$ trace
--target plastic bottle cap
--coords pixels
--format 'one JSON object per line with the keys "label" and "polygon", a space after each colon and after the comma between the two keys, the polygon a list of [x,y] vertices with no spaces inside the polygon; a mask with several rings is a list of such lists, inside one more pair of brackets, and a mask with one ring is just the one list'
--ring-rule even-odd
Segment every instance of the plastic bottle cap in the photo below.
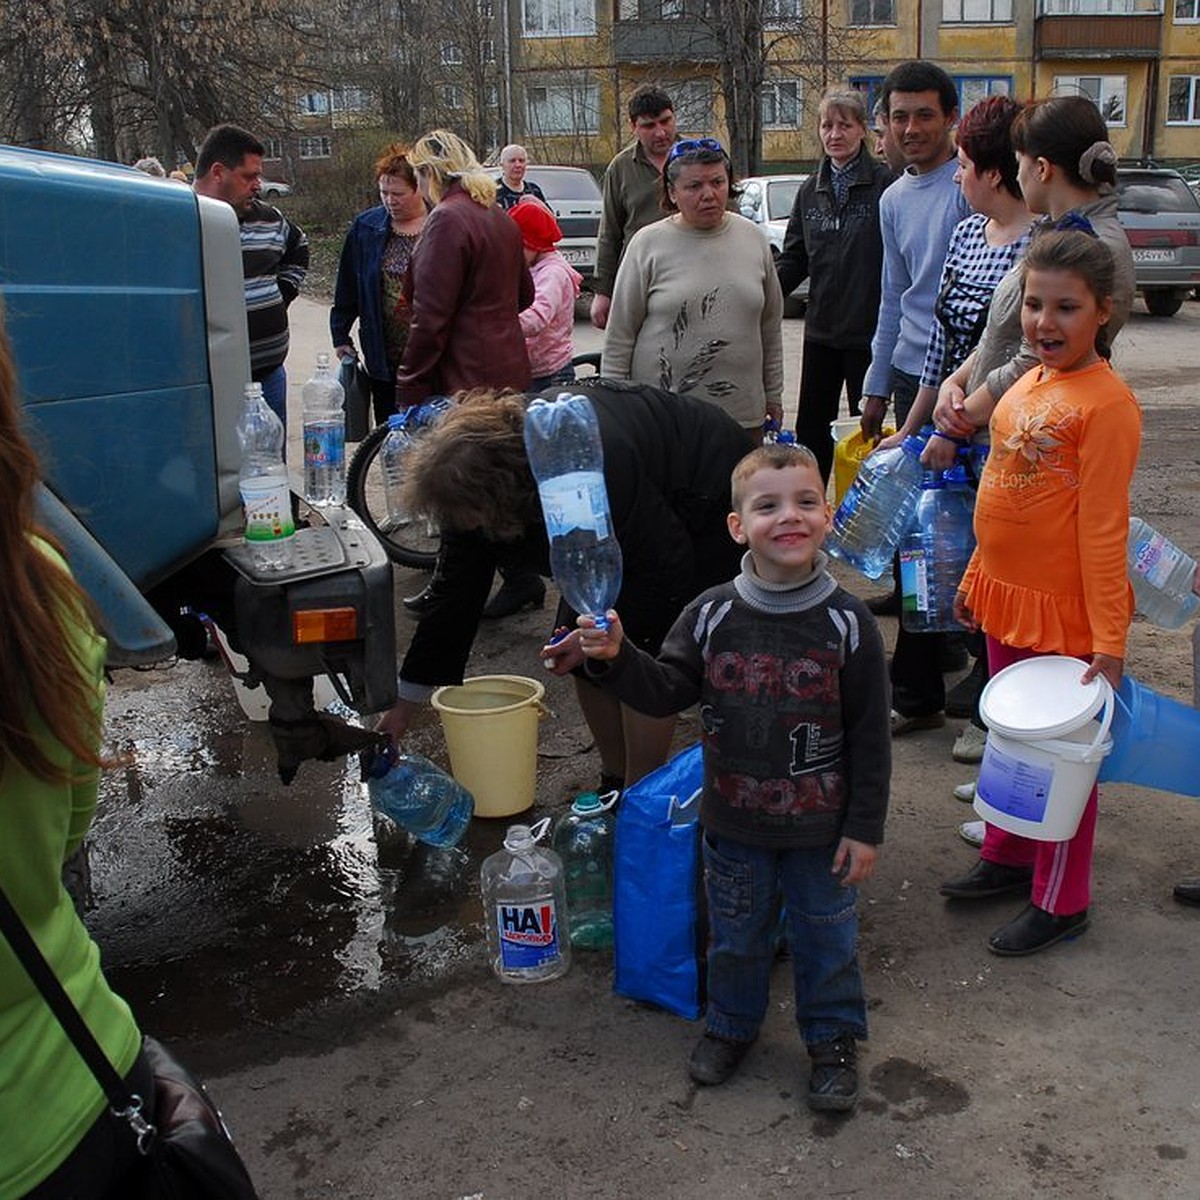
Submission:
{"label": "plastic bottle cap", "polygon": [[394,413],[389,415],[388,420],[388,424],[389,428],[394,430],[404,428],[406,423],[404,415],[400,413]]}
{"label": "plastic bottle cap", "polygon": [[590,815],[602,810],[602,805],[598,793],[594,792],[587,792],[577,796],[573,802],[571,808],[578,815]]}

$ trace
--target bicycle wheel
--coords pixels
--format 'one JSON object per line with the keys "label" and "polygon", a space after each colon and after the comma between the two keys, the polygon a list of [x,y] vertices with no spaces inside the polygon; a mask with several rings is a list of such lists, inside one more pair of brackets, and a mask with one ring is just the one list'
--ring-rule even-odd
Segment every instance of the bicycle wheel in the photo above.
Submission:
{"label": "bicycle wheel", "polygon": [[440,531],[430,519],[403,514],[389,516],[380,451],[389,431],[388,424],[383,424],[374,428],[361,442],[349,464],[347,475],[347,503],[376,537],[391,560],[401,565],[421,569],[432,569],[435,563],[440,542]]}

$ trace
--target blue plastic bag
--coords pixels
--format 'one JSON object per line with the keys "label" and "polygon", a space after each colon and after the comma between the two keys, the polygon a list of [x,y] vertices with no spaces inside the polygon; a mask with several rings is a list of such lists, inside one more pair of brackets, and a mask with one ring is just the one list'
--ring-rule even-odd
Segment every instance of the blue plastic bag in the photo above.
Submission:
{"label": "blue plastic bag", "polygon": [[690,1020],[700,1016],[703,1004],[703,972],[700,935],[699,797],[703,781],[702,747],[697,743],[630,787],[622,797],[617,814],[614,874],[614,992],[630,998],[650,1002]]}

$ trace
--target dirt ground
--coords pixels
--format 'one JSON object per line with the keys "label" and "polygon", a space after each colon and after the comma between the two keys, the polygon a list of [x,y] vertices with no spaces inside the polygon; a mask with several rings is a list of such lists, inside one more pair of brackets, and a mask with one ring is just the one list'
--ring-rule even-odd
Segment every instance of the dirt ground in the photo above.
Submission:
{"label": "dirt ground", "polygon": [[[253,926],[215,931],[204,951],[147,958],[113,927],[115,979],[206,1072],[266,1200],[325,1197],[511,1200],[527,1197],[933,1197],[1193,1198],[1200,1194],[1200,1104],[1195,950],[1200,914],[1172,902],[1171,883],[1200,866],[1200,812],[1185,798],[1114,785],[1102,791],[1091,927],[1082,938],[1026,960],[1003,960],[986,952],[985,936],[1021,907],[1013,898],[956,907],[937,897],[937,883],[968,868],[974,854],[954,832],[973,813],[950,794],[971,772],[949,759],[958,721],[943,729],[897,739],[887,839],[875,879],[861,891],[861,954],[870,1006],[871,1036],[862,1053],[862,1101],[849,1119],[817,1118],[804,1105],[806,1060],[792,1017],[788,966],[777,967],[767,1025],[736,1080],[716,1090],[692,1086],[684,1062],[702,1026],[620,998],[611,991],[611,955],[577,953],[567,977],[545,985],[507,987],[490,976],[479,935],[477,890],[423,927],[434,948],[442,920],[475,928],[443,963],[414,974],[392,971],[378,927],[359,932],[379,948],[370,984],[347,995],[322,988],[324,964],[264,958],[252,981],[223,975],[221,948],[255,936]],[[1171,322],[1136,313],[1117,358],[1145,406],[1145,434],[1133,510],[1194,551],[1199,548],[1200,474],[1196,385],[1200,354],[1200,305],[1190,304]],[[566,684],[548,678],[551,718],[542,723],[536,816],[559,811],[599,773]],[[1194,671],[1191,630],[1161,631],[1138,621],[1127,666],[1146,685],[1190,701]],[[539,674],[534,653],[549,616],[531,613],[482,631],[469,673]],[[296,1000],[275,1010],[255,998],[274,986]],[[224,860],[210,864],[213,890],[237,853],[235,836]],[[437,756],[440,736],[432,721],[416,740]],[[799,322],[788,322],[790,371],[798,359]],[[879,590],[849,571],[842,581],[865,596]],[[398,571],[398,596],[417,589],[421,577]],[[232,814],[244,782],[228,782],[224,802]],[[213,1010],[205,1022],[171,1015],[188,1007]],[[100,870],[101,909],[117,894]],[[694,737],[694,721],[684,719],[681,741]],[[239,776],[262,767],[239,758]]]}

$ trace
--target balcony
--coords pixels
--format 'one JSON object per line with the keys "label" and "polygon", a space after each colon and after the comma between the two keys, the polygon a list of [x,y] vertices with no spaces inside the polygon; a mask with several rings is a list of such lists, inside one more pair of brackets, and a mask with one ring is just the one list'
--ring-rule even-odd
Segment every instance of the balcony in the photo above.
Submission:
{"label": "balcony", "polygon": [[617,63],[630,64],[675,63],[715,63],[723,60],[724,54],[715,24],[703,19],[683,17],[677,19],[629,20],[615,20],[612,29],[612,41],[614,57]]}
{"label": "balcony", "polygon": [[1038,59],[1099,59],[1104,58],[1141,59],[1157,58],[1160,54],[1163,0],[1038,0],[1035,33],[1035,54]]}

